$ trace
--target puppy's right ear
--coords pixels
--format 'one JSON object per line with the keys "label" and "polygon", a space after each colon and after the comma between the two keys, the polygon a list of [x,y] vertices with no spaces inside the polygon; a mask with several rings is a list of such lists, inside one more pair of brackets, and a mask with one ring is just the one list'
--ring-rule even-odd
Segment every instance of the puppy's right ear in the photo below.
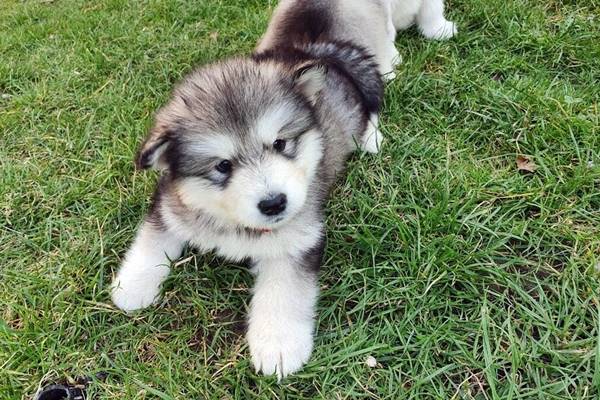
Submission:
{"label": "puppy's right ear", "polygon": [[167,165],[165,159],[164,154],[168,147],[172,138],[172,134],[167,125],[158,122],[155,127],[150,132],[147,138],[142,145],[138,153],[136,160],[136,167],[140,169],[149,169],[151,168],[159,170],[166,169]]}
{"label": "puppy's right ear", "polygon": [[316,99],[318,94],[326,85],[328,69],[326,65],[315,61],[308,61],[297,66],[294,72],[294,83],[307,98],[313,103]]}

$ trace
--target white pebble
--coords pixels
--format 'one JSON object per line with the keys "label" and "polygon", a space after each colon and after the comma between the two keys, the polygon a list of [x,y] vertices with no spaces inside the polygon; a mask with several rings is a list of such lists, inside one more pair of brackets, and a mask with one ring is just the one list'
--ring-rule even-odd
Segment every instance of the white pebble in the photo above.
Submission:
{"label": "white pebble", "polygon": [[375,368],[377,365],[377,360],[372,356],[368,356],[366,360],[366,364],[371,368]]}

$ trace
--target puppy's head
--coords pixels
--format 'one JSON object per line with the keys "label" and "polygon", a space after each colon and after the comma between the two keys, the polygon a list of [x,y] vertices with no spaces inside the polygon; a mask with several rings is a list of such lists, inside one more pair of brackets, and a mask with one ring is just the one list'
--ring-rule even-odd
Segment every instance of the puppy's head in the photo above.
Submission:
{"label": "puppy's head", "polygon": [[208,213],[224,224],[255,229],[272,229],[286,223],[301,210],[307,198],[308,190],[318,168],[323,152],[322,138],[314,115],[313,104],[317,94],[325,85],[326,69],[319,64],[308,62],[292,67],[266,61],[259,62],[249,59],[234,59],[197,70],[184,79],[174,91],[169,103],[157,113],[155,124],[139,153],[137,163],[140,168],[166,169],[171,176],[180,199],[187,207]]}

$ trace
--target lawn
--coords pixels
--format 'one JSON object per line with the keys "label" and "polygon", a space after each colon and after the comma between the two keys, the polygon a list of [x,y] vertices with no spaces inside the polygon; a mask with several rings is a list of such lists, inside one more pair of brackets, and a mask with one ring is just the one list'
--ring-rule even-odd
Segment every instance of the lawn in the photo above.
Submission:
{"label": "lawn", "polygon": [[[253,279],[246,268],[189,252],[175,267],[160,305],[128,317],[109,302],[107,287],[147,206],[157,173],[135,172],[132,160],[157,108],[166,101],[171,86],[194,66],[234,54],[248,54],[264,30],[275,0],[2,0],[0,6],[0,399],[29,399],[41,383],[107,372],[106,381],[95,380],[88,389],[92,399],[302,399],[599,399],[600,388],[600,3],[595,0],[451,0],[448,15],[459,24],[459,36],[444,43],[425,41],[414,29],[398,34],[397,46],[404,59],[396,80],[387,86],[382,125],[387,140],[380,155],[356,154],[329,202],[327,258],[322,273],[315,353],[307,367],[282,382],[253,373],[242,328]],[[536,164],[533,172],[518,170],[518,158]],[[369,355],[378,361],[374,369],[365,363]]]}

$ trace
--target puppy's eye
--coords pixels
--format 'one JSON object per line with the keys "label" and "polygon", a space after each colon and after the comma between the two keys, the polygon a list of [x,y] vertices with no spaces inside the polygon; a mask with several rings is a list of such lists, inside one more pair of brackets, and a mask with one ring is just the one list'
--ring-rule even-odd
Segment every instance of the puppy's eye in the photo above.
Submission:
{"label": "puppy's eye", "polygon": [[286,141],[281,139],[278,139],[274,141],[273,146],[274,149],[279,152],[283,152],[285,150],[286,146]]}
{"label": "puppy's eye", "polygon": [[216,170],[224,174],[228,174],[230,173],[232,169],[232,165],[231,161],[227,160],[223,160],[218,164],[215,166]]}

